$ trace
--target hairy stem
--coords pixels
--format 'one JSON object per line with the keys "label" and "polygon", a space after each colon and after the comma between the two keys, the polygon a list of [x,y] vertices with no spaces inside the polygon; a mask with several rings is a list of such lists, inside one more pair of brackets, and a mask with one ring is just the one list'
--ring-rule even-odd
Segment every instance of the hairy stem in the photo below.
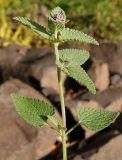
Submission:
{"label": "hairy stem", "polygon": [[[58,85],[60,98],[61,106],[62,117],[63,123],[63,125],[66,129],[66,119],[65,106],[64,99],[63,88],[61,74],[61,70],[57,65],[57,71]],[[66,132],[63,128],[62,131],[62,140],[63,154],[63,160],[67,160],[67,155],[66,140]],[[59,44],[58,43],[54,43],[54,46],[56,58],[56,62],[60,61],[59,60],[58,50],[58,46]],[[55,38],[57,38],[57,31],[55,31]]]}

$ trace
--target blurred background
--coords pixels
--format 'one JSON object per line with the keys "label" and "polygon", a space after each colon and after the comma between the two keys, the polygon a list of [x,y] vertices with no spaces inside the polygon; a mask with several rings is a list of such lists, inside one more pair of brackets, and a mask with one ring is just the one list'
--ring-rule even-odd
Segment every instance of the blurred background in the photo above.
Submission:
{"label": "blurred background", "polygon": [[[100,44],[99,46],[85,45],[78,43],[66,43],[60,46],[65,48],[72,47],[84,48],[90,51],[91,57],[83,67],[95,83],[97,91],[97,95],[93,95],[88,92],[85,87],[81,86],[72,79],[63,74],[62,73],[67,114],[67,127],[69,128],[77,122],[76,108],[79,106],[91,106],[97,108],[102,107],[114,111],[122,111],[122,28],[122,0],[56,0],[0,0],[0,160],[61,160],[61,144],[60,139],[55,132],[45,127],[39,128],[35,128],[29,125],[20,118],[16,112],[10,98],[10,94],[13,93],[46,100],[54,105],[57,111],[57,117],[61,118],[60,111],[60,106],[57,87],[56,71],[52,47],[48,41],[43,39],[33,32],[20,24],[14,21],[12,17],[19,16],[27,17],[38,22],[43,26],[47,26],[47,17],[50,10],[59,5],[65,11],[69,20],[67,27],[81,30],[86,33],[93,36]],[[79,127],[68,137],[68,160],[122,160],[122,154],[121,150],[122,146],[122,117],[121,114],[117,121],[112,125],[102,131],[95,133],[90,131],[85,128]]]}
{"label": "blurred background", "polygon": [[[15,16],[22,16],[34,19],[42,24],[46,23],[45,21],[45,17],[51,9],[58,5],[63,8],[66,12],[68,19],[70,19],[68,26],[83,30],[85,32],[89,33],[93,35],[101,42],[117,42],[122,40],[122,35],[121,37],[122,29],[122,20],[121,16],[122,12],[122,1],[120,0],[90,0],[92,1],[86,0],[79,0],[75,1],[71,0],[72,1],[64,0],[56,0],[58,1],[52,0],[53,1],[47,0],[11,0],[3,1],[5,0],[0,0],[0,38],[2,39],[0,45],[2,46],[6,46],[16,42],[16,43],[21,44],[28,46],[31,46],[34,42],[34,45],[38,46],[43,45],[43,42],[38,39],[37,38],[36,36],[33,41],[33,35],[30,30],[26,30],[23,26],[19,24],[15,25],[15,22],[11,19]],[[35,45],[35,40],[36,39],[36,43]],[[44,44],[46,43],[45,41]]]}

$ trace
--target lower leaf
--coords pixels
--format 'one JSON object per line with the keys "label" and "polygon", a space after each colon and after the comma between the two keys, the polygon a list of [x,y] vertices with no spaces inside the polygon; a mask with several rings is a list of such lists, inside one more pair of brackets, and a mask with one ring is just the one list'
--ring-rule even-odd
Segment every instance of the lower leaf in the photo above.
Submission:
{"label": "lower leaf", "polygon": [[119,112],[114,112],[108,111],[104,109],[97,109],[85,107],[80,107],[82,108],[79,108],[77,112],[78,112],[78,116],[79,122],[80,123],[89,129],[93,130],[94,131],[99,131],[105,128],[115,121],[118,116],[119,116]]}
{"label": "lower leaf", "polygon": [[16,110],[22,118],[30,124],[34,126],[43,126],[46,122],[48,118],[48,114],[49,116],[53,116],[55,112],[54,107],[38,99],[34,99],[26,97],[18,96],[14,94],[12,94],[12,99],[15,105],[16,109]]}

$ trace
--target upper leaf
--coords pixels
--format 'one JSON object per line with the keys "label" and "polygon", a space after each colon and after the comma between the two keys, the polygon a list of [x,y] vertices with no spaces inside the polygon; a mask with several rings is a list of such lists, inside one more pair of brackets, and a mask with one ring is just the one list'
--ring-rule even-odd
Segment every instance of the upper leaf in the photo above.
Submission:
{"label": "upper leaf", "polygon": [[65,62],[73,63],[75,65],[79,65],[77,64],[81,65],[85,63],[88,59],[90,55],[89,56],[89,52],[84,50],[78,49],[62,49],[64,50],[59,50],[59,56],[62,61]]}
{"label": "upper leaf", "polygon": [[34,21],[31,20],[27,18],[21,17],[14,17],[14,19],[26,26],[30,28],[34,31],[39,34],[44,38],[47,39],[51,39],[51,33],[48,32],[45,27],[44,27],[40,25]]}
{"label": "upper leaf", "polygon": [[47,116],[53,116],[55,112],[54,107],[38,99],[33,99],[31,98],[18,96],[14,94],[12,94],[12,99],[15,105],[17,111],[20,115],[25,120],[29,123],[35,126],[40,126],[44,125],[48,118]]}
{"label": "upper leaf", "polygon": [[90,92],[92,92],[94,95],[96,92],[96,90],[94,84],[87,74],[84,70],[84,69],[79,66],[80,65],[74,65],[70,64],[72,65],[67,66],[63,71],[69,76],[77,81],[82,85],[86,86]]}
{"label": "upper leaf", "polygon": [[89,129],[93,130],[94,131],[99,131],[105,128],[115,121],[118,116],[119,116],[119,112],[111,112],[104,109],[97,109],[85,107],[82,107],[78,109],[78,115],[79,123],[80,123]]}
{"label": "upper leaf", "polygon": [[98,45],[100,44],[92,37],[80,31],[74,29],[64,28],[65,29],[61,30],[59,36],[58,35],[59,41],[63,41],[64,42],[74,40],[82,42],[87,43]]}

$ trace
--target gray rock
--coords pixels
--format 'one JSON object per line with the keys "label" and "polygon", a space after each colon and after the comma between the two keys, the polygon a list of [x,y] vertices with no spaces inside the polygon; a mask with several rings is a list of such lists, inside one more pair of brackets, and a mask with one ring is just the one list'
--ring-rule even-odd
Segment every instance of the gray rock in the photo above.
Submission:
{"label": "gray rock", "polygon": [[92,59],[94,59],[98,60],[102,62],[108,63],[109,67],[111,73],[117,73],[121,75],[122,75],[122,66],[121,68],[122,60],[122,43],[118,44],[102,44],[99,46],[94,46],[92,49],[91,55]]}
{"label": "gray rock", "polygon": [[121,86],[117,87],[119,86],[113,88],[113,87],[107,89],[103,91],[97,92],[97,94],[95,95],[88,93],[85,94],[80,97],[81,96],[77,97],[80,98],[80,99],[89,101],[91,100],[96,101],[99,105],[100,106],[105,108],[106,107],[110,104],[118,99],[122,96],[122,88]]}
{"label": "gray rock", "polygon": [[114,74],[116,75],[111,76],[110,81],[111,79],[111,84],[114,85],[122,82],[122,79],[120,75],[118,74]]}
{"label": "gray rock", "polygon": [[[56,76],[57,72],[55,64],[55,58],[51,48],[47,48],[43,47],[38,49],[36,48],[29,49],[25,51],[24,55],[19,54],[18,49],[20,48],[17,46],[10,46],[12,47],[8,47],[0,49],[0,75],[1,73],[0,77],[1,83],[6,80],[11,79],[11,77],[15,77],[27,82],[28,83],[35,83],[35,81],[39,83],[38,84],[38,90],[40,86],[43,87],[51,87],[51,88],[56,90],[57,92],[57,80]],[[63,82],[65,78],[64,74],[63,73]],[[37,84],[33,84],[33,85],[37,85]]]}

